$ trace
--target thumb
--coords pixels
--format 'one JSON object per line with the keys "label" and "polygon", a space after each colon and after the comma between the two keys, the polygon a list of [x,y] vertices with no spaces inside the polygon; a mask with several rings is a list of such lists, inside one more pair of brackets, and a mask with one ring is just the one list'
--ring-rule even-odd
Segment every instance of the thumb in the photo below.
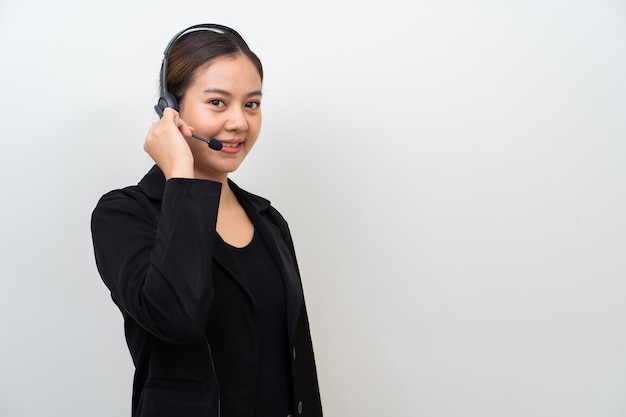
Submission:
{"label": "thumb", "polygon": [[191,137],[193,133],[195,130],[196,129],[190,126],[185,123],[183,123],[179,128],[180,132],[186,137]]}
{"label": "thumb", "polygon": [[180,132],[186,137],[191,137],[195,129],[187,124],[181,117],[177,114],[174,120]]}

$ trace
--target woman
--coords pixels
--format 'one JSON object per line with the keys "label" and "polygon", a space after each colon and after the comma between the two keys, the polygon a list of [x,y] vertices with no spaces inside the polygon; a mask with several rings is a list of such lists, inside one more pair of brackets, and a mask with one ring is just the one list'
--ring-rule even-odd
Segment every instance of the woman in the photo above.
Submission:
{"label": "woman", "polygon": [[[178,33],[166,48],[161,77],[161,98],[156,108],[163,117],[151,126],[143,147],[156,164],[138,184],[104,194],[92,214],[92,233],[98,270],[124,317],[126,339],[135,367],[132,408],[132,416],[249,416],[322,416],[322,411],[306,309],[293,245],[287,223],[267,200],[240,189],[227,176],[238,168],[256,142],[261,127],[262,65],[237,32],[222,25],[197,25]],[[211,137],[211,148],[205,142]]]}

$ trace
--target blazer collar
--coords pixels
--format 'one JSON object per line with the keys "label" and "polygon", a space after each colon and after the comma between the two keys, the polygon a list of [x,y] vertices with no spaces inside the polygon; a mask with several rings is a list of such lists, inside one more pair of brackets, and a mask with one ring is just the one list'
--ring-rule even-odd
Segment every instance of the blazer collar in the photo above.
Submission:
{"label": "blazer collar", "polygon": [[237,197],[240,203],[250,218],[256,230],[267,246],[281,273],[285,286],[287,299],[288,325],[290,337],[295,337],[295,331],[303,299],[303,291],[295,258],[290,246],[290,237],[285,235],[287,226],[271,206],[269,201],[239,188],[238,186],[229,180],[229,185]]}

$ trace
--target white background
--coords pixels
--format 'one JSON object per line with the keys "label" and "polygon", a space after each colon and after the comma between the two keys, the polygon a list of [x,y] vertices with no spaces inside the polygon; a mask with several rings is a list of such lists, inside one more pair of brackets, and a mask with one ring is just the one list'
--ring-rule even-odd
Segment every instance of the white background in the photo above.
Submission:
{"label": "white background", "polygon": [[141,148],[146,131],[156,116],[157,79],[163,48],[177,31],[195,23],[223,23],[240,31],[265,64],[264,126],[257,147],[233,178],[243,187],[269,198],[290,222],[302,270],[326,416],[521,417],[626,416],[626,3],[617,0],[419,1],[390,0],[385,2],[169,1],[0,0],[1,171],[0,240],[0,416],[129,416],[132,366],[124,341],[121,318],[95,268],[89,226],[91,211],[104,191],[136,183],[152,164]]}

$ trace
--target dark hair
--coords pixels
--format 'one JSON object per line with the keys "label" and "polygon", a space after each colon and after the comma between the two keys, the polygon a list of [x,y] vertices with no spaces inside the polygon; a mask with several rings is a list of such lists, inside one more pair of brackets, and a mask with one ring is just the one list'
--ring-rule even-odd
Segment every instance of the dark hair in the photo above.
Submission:
{"label": "dark hair", "polygon": [[219,33],[212,30],[197,30],[185,34],[175,41],[170,48],[168,55],[167,82],[168,90],[180,103],[185,92],[193,80],[197,69],[222,56],[234,56],[241,54],[249,58],[257,70],[263,81],[263,70],[261,62],[257,55],[251,51],[245,41],[238,36],[227,32]]}

